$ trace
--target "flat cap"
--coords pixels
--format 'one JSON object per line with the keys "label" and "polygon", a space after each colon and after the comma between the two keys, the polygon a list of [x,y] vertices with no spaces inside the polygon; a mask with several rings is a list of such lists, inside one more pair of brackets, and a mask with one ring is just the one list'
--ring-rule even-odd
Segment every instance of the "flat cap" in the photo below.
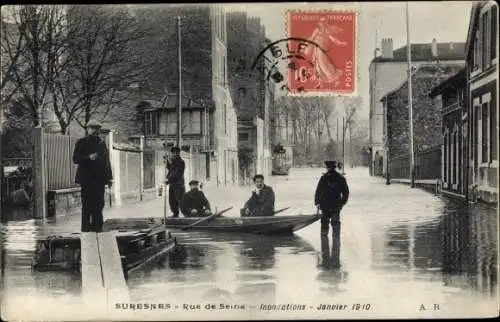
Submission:
{"label": "flat cap", "polygon": [[189,185],[198,185],[199,183],[199,181],[197,180],[191,180],[189,183]]}
{"label": "flat cap", "polygon": [[326,167],[333,168],[337,166],[337,162],[336,161],[328,160],[330,161],[325,161],[324,163]]}
{"label": "flat cap", "polygon": [[172,147],[170,151],[173,153],[178,152],[180,152],[180,148],[176,146]]}
{"label": "flat cap", "polygon": [[102,125],[99,121],[95,120],[92,120],[88,122],[87,127],[92,128],[101,128],[102,126]]}

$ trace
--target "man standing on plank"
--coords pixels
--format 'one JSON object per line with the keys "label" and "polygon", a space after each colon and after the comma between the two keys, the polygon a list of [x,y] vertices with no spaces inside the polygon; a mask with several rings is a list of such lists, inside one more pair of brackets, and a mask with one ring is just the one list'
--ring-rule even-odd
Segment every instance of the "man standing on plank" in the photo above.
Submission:
{"label": "man standing on plank", "polygon": [[170,150],[173,155],[172,159],[168,161],[166,166],[168,171],[165,184],[169,185],[169,202],[172,213],[172,217],[177,218],[179,217],[180,207],[180,203],[183,196],[185,192],[185,182],[184,178],[185,164],[184,160],[180,156],[180,147],[174,147]]}
{"label": "man standing on plank", "polygon": [[108,150],[104,141],[100,136],[100,132],[102,125],[96,121],[90,121],[87,126],[88,131],[88,135],[78,140],[75,146],[73,157],[73,162],[78,165],[75,182],[81,186],[82,216],[82,223],[81,228],[82,232],[102,232],[103,220],[103,213],[105,193],[105,186],[112,187],[112,177],[113,179]]}

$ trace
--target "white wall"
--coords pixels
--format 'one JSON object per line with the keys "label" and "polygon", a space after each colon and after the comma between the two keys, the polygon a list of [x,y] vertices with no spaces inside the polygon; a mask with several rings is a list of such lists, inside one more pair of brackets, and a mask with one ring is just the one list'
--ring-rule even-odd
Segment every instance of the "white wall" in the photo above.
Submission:
{"label": "white wall", "polygon": [[256,174],[265,174],[264,161],[264,122],[261,118],[256,118],[256,129],[257,133],[256,152]]}
{"label": "white wall", "polygon": [[[211,10],[212,22],[212,95],[215,105],[214,131],[217,157],[216,172],[211,174],[211,178],[214,178],[219,186],[233,183],[233,175],[236,179],[234,183],[238,183],[237,142],[237,122],[236,113],[234,109],[229,90],[227,71],[227,50],[226,39],[222,39],[218,36],[220,33],[218,29],[222,20],[222,28],[225,29],[225,19],[220,18],[226,14],[222,11],[220,6],[213,6]],[[234,173],[232,165],[236,161]]]}

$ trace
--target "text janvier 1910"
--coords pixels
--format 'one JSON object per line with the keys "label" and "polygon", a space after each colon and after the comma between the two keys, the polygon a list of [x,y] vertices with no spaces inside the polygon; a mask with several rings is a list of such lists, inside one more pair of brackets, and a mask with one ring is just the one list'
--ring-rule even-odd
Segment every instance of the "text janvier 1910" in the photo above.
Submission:
{"label": "text janvier 1910", "polygon": [[115,309],[122,310],[172,310],[195,311],[199,311],[203,310],[207,311],[220,310],[236,310],[257,309],[263,311],[303,311],[307,310],[328,311],[368,311],[372,308],[370,304],[354,304],[350,305],[342,304],[320,304],[315,306],[300,304],[262,304],[258,305],[236,304],[227,304],[223,303],[215,304],[211,303],[203,304],[175,304],[177,305],[166,303],[115,303]]}

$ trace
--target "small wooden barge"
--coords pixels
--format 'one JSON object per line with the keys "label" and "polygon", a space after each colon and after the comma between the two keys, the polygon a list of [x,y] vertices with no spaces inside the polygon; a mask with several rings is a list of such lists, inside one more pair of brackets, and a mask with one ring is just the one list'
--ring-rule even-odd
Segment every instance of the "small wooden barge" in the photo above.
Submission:
{"label": "small wooden barge", "polygon": [[[296,231],[310,225],[319,220],[322,216],[315,214],[309,215],[279,216],[253,217],[228,217],[220,216],[213,218],[206,218],[207,220],[203,222],[202,218],[194,217],[184,218],[186,217],[176,218],[168,217],[164,225],[170,229],[182,229],[189,228],[193,230],[211,231],[268,235],[291,235]],[[135,225],[149,221],[163,222],[165,220],[158,218],[141,219],[137,218],[130,218],[128,219],[111,219],[106,222],[116,225],[124,225],[128,222]]]}
{"label": "small wooden barge", "polygon": [[[126,277],[128,272],[136,269],[166,254],[175,248],[177,241],[163,226],[152,222],[141,223],[137,223],[133,226],[129,225],[124,227],[120,227],[115,225],[104,227],[104,231],[116,230],[116,237],[123,270]],[[33,269],[40,271],[47,271],[68,270],[81,271],[81,248],[80,233],[69,234],[56,236],[50,236],[38,241],[37,248],[33,261]]]}

